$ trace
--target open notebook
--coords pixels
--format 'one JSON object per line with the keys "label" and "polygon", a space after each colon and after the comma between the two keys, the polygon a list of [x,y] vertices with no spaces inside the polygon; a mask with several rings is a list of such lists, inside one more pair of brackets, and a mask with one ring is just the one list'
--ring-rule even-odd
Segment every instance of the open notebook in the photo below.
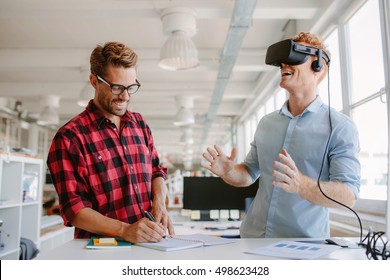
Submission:
{"label": "open notebook", "polygon": [[173,251],[186,249],[205,246],[210,246],[227,244],[236,242],[232,239],[227,239],[219,237],[202,234],[191,234],[193,235],[174,236],[166,238],[159,242],[153,243],[154,242],[142,243],[138,243],[134,245],[136,245],[153,249],[164,251]]}

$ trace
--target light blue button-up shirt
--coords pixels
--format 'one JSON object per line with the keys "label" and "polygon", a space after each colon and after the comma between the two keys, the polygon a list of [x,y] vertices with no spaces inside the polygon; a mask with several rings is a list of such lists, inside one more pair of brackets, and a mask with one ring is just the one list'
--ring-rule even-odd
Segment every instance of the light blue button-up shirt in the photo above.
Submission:
{"label": "light blue button-up shirt", "polygon": [[[326,144],[330,132],[329,115],[328,117],[329,108],[318,96],[304,111],[301,115],[295,117],[287,110],[288,100],[280,110],[264,116],[258,124],[250,150],[244,162],[253,180],[259,178],[259,188],[257,194],[252,203],[242,224],[240,232],[241,237],[266,237],[273,238],[306,237],[324,238],[329,236],[329,214],[327,208],[313,204],[295,194],[286,192],[278,187],[272,185],[272,179],[273,161],[278,160],[277,155],[284,147],[291,156],[300,172],[305,175],[317,180],[320,170]],[[331,108],[332,132],[328,149],[320,181],[339,181],[348,185],[357,197],[360,189],[360,164],[357,157],[359,149],[359,144],[357,128],[351,119],[345,115]]]}

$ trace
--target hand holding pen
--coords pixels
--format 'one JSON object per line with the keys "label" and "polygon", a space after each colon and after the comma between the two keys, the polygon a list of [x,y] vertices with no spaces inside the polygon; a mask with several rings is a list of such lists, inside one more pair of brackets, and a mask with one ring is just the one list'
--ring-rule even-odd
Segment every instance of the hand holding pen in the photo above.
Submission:
{"label": "hand holding pen", "polygon": [[[145,216],[146,217],[151,221],[157,223],[156,219],[154,217],[151,212],[147,211],[144,212]],[[166,237],[164,234],[163,238],[165,239]]]}
{"label": "hand holding pen", "polygon": [[157,221],[155,219],[151,212],[147,211],[144,212],[145,215],[150,221],[155,222]]}

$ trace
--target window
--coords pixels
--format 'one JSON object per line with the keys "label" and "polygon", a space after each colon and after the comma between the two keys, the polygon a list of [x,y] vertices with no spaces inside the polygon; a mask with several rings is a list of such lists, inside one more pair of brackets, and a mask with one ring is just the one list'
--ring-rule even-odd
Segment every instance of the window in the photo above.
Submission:
{"label": "window", "polygon": [[387,194],[387,123],[386,104],[382,102],[380,98],[376,98],[371,101],[367,102],[353,110],[353,118],[358,127],[361,149],[359,157],[361,164],[361,187],[360,198],[380,200],[386,200]]}
{"label": "window", "polygon": [[257,124],[261,119],[266,113],[265,110],[265,106],[261,106],[261,107],[257,112],[256,114]]}
{"label": "window", "polygon": [[250,120],[246,120],[243,125],[244,129],[244,136],[243,140],[244,150],[243,158],[245,158],[246,154],[249,152],[250,148],[250,143],[252,140],[253,136],[251,133],[251,127]]}
{"label": "window", "polygon": [[387,168],[388,156],[387,152],[388,134],[387,112],[384,93],[382,95],[381,88],[385,87],[383,55],[378,1],[368,1],[351,19],[348,24],[349,32],[351,63],[352,90],[351,94],[352,104],[352,116],[358,128],[361,147],[361,151],[359,156],[362,166],[361,191],[360,198],[364,199],[387,200],[387,183],[388,173]]}
{"label": "window", "polygon": [[381,31],[378,1],[368,1],[351,19],[348,24],[350,37],[350,44],[351,64],[352,68],[351,70],[353,86],[352,89],[352,102],[355,103],[379,91],[380,88],[384,87],[384,71],[383,54],[381,38]]}
{"label": "window", "polygon": [[275,95],[275,104],[276,108],[274,109],[280,109],[283,105],[287,99],[287,93],[285,89],[280,88],[278,92]]}
{"label": "window", "polygon": [[268,114],[274,111],[275,109],[275,99],[274,95],[270,97],[265,104],[265,110],[266,114]]}
{"label": "window", "polygon": [[336,29],[326,38],[325,42],[326,46],[329,51],[331,55],[331,60],[328,77],[323,80],[319,86],[319,94],[322,100],[326,104],[328,104],[328,79],[329,81],[330,105],[337,110],[341,111],[343,107],[342,98],[341,74],[340,69],[340,61],[338,35],[338,30]]}

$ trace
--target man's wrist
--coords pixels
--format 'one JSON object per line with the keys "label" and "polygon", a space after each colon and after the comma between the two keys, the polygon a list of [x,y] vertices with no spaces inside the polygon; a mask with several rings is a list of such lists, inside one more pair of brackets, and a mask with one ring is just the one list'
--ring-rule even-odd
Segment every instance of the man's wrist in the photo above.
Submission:
{"label": "man's wrist", "polygon": [[124,224],[126,223],[120,221],[120,226],[119,231],[117,235],[118,237],[123,239],[125,235],[126,230],[126,226],[129,224]]}
{"label": "man's wrist", "polygon": [[309,200],[310,197],[313,189],[314,188],[316,187],[316,181],[308,176],[302,175],[302,181],[298,194],[302,199]]}
{"label": "man's wrist", "polygon": [[165,198],[160,197],[162,198],[158,197],[154,197],[156,198],[153,198],[152,203],[152,205],[157,205],[155,204],[160,205],[165,205],[165,199],[167,198],[163,197]]}

